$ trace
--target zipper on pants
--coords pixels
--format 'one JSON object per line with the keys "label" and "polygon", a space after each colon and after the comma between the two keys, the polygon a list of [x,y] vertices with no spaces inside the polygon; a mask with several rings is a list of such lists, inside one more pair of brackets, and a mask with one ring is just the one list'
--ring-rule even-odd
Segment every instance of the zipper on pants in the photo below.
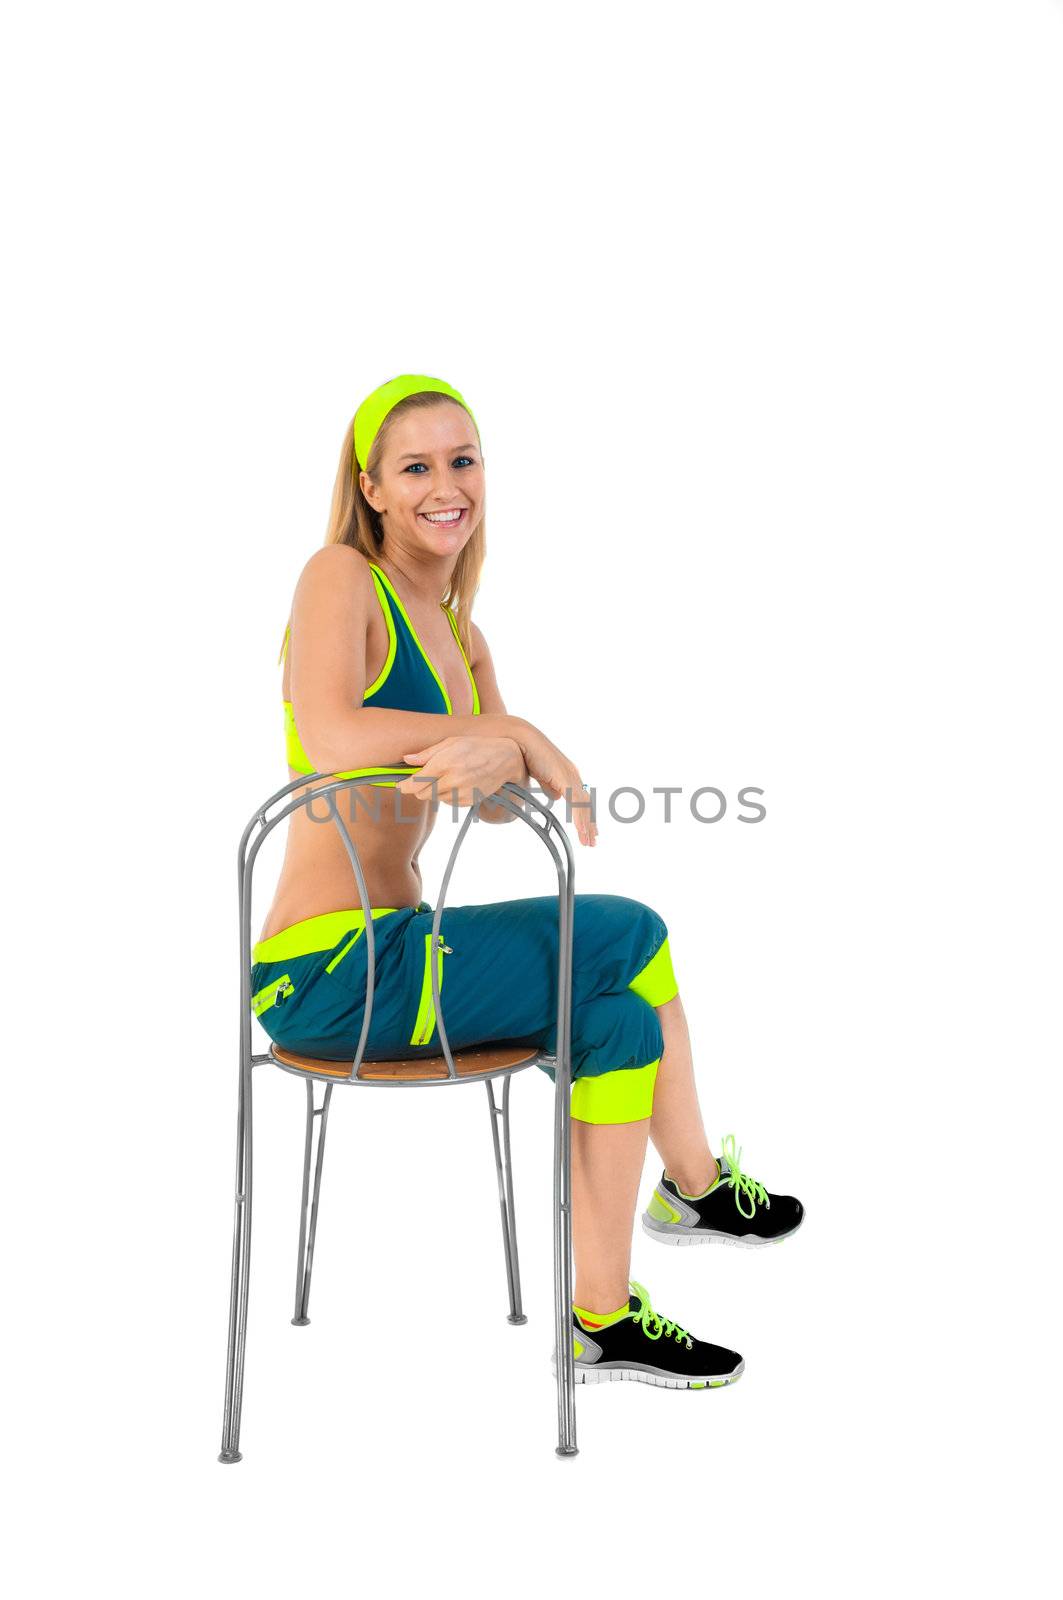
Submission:
{"label": "zipper on pants", "polygon": [[[431,971],[432,947],[432,936],[429,932],[425,937],[424,965],[420,1001],[410,1045],[418,1046],[428,1043],[435,1028],[436,1020]],[[441,999],[444,967],[443,957],[454,952],[445,944],[440,933],[435,953],[439,987]]]}
{"label": "zipper on pants", "polygon": [[288,974],[284,974],[257,992],[252,998],[251,1007],[253,1015],[257,1016],[276,1005],[280,1005],[294,990],[294,986]]}

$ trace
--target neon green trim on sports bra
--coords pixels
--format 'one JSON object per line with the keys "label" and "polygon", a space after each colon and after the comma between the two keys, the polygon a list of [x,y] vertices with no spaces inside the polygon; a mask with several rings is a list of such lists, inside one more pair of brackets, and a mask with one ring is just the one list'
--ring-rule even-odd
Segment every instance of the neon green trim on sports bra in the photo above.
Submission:
{"label": "neon green trim on sports bra", "polygon": [[[367,699],[378,691],[386,680],[394,662],[396,650],[396,638],[393,618],[385,597],[381,591],[381,585],[377,575],[378,569],[369,562],[374,574],[374,583],[386,624],[389,642],[385,662],[377,678],[364,692],[363,700]],[[278,664],[285,662],[290,642],[291,629],[290,621],[286,627]],[[290,702],[284,702],[286,706],[290,706]]]}
{"label": "neon green trim on sports bra", "polygon": [[[389,596],[396,606],[405,623],[411,638],[436,682],[444,699],[447,714],[453,714],[453,707],[445,685],[419,638],[402,602],[386,574],[374,562],[369,562],[371,569],[385,585]],[[459,647],[474,694],[473,715],[479,712],[478,692],[468,659],[461,642],[453,612],[444,602],[440,602],[441,609],[446,612]],[[394,649],[394,624],[390,617],[392,648],[388,664],[389,671]],[[373,688],[379,688],[383,676]]]}
{"label": "neon green trim on sports bra", "polygon": [[[380,691],[391,674],[397,651],[396,625],[390,601],[397,607],[411,641],[439,690],[448,715],[453,715],[453,706],[445,684],[423,646],[401,600],[383,569],[373,562],[368,561],[387,628],[388,649],[385,661],[376,679],[364,692],[363,704]],[[315,770],[301,742],[295,722],[293,705],[290,700],[283,700],[286,752],[288,764],[294,771],[309,774]],[[461,638],[456,618],[450,606],[441,601],[440,605],[447,616],[473,691],[472,715],[480,714],[480,699],[477,684]],[[381,783],[392,786],[408,773],[418,769],[408,766],[362,768],[339,776],[345,777],[375,774],[392,774]],[[279,661],[285,661],[290,646],[291,628],[290,620],[286,628]]]}
{"label": "neon green trim on sports bra", "polygon": [[302,773],[310,773],[315,770],[302,746],[295,722],[292,701],[283,701],[286,753],[289,766]]}
{"label": "neon green trim on sports bra", "polygon": [[449,606],[443,603],[443,607],[449,620],[466,668],[473,690],[473,700],[472,715],[480,714],[480,703],[477,685],[467,656],[462,643],[456,617]]}
{"label": "neon green trim on sports bra", "polygon": [[393,616],[382,592],[379,578],[384,576],[376,566],[370,562],[378,597],[387,627],[389,643],[385,662],[378,677],[364,692],[363,700],[367,699],[378,691],[387,679],[395,659],[397,643]]}

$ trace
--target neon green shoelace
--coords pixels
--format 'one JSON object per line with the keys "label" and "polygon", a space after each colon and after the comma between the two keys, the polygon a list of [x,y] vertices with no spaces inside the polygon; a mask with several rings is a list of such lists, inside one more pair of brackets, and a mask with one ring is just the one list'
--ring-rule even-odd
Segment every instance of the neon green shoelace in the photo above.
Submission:
{"label": "neon green shoelace", "polygon": [[[731,1170],[725,1178],[721,1173],[721,1181],[732,1187],[737,1207],[741,1215],[748,1220],[753,1220],[758,1203],[770,1210],[770,1199],[761,1183],[742,1171],[740,1165],[741,1148],[735,1153],[734,1135],[728,1135],[722,1140],[721,1153]],[[743,1195],[750,1203],[750,1209],[746,1211],[743,1201]]]}
{"label": "neon green shoelace", "polygon": [[663,1336],[675,1338],[680,1344],[685,1341],[688,1349],[693,1348],[691,1335],[685,1330],[669,1319],[662,1317],[653,1310],[648,1293],[642,1285],[632,1279],[630,1285],[642,1301],[639,1312],[629,1312],[630,1318],[640,1326],[647,1337],[656,1341]]}

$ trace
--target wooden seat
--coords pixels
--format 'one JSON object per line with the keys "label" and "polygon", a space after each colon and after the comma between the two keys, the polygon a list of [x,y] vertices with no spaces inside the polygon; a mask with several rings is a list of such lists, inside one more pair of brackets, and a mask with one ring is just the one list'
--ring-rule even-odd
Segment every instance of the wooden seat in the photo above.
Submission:
{"label": "wooden seat", "polygon": [[[535,1045],[499,1043],[452,1052],[458,1078],[473,1078],[536,1060],[541,1051]],[[414,1059],[362,1061],[358,1077],[360,1081],[408,1082],[446,1080],[449,1076],[445,1057],[441,1055]],[[339,1079],[350,1078],[352,1063],[298,1055],[273,1043],[269,1054],[280,1064],[317,1075]]]}

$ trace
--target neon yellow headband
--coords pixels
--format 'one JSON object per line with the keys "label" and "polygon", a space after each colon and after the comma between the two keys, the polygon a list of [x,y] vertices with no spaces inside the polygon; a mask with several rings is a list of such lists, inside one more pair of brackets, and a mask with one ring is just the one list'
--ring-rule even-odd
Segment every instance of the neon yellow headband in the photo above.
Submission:
{"label": "neon yellow headband", "polygon": [[381,385],[365,398],[356,411],[354,421],[354,471],[356,477],[359,466],[364,470],[376,435],[385,418],[398,402],[413,394],[425,392],[435,392],[446,395],[461,404],[476,424],[471,410],[461,394],[445,381],[422,375],[402,374]]}

